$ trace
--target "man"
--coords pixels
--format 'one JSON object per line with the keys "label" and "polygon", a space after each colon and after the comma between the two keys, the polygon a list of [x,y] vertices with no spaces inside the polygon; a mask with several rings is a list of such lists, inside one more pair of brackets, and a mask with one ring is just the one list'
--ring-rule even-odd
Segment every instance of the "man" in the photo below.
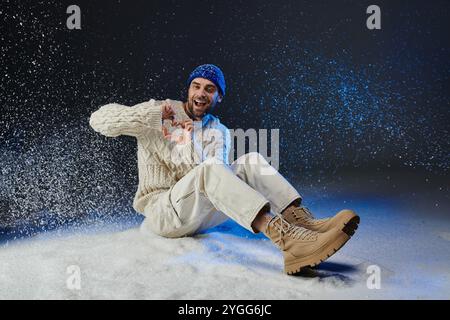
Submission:
{"label": "man", "polygon": [[302,198],[289,182],[285,179],[258,153],[245,154],[229,165],[230,131],[210,112],[224,99],[226,88],[224,75],[217,66],[209,64],[197,67],[188,78],[188,98],[185,103],[170,100],[160,101],[152,100],[129,107],[117,104],[105,105],[91,115],[90,124],[94,130],[106,136],[130,135],[137,138],[138,153],[139,184],[133,204],[134,209],[146,216],[142,226],[143,230],[149,229],[163,237],[180,237],[190,235],[219,224],[230,218],[254,233],[263,232],[284,254],[284,271],[289,274],[297,273],[304,267],[317,265],[333,254],[347,242],[357,228],[359,217],[351,210],[342,210],[332,218],[316,220],[301,204]]}

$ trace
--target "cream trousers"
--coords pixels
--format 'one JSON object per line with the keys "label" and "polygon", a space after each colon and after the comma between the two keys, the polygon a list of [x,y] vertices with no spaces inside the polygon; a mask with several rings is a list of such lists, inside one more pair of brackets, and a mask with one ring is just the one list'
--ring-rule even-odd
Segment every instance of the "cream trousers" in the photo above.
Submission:
{"label": "cream trousers", "polygon": [[251,226],[257,214],[266,206],[270,206],[271,212],[280,213],[291,203],[301,197],[291,184],[258,153],[253,152],[241,156],[230,165],[216,162],[212,159],[208,159],[194,168],[166,192],[159,195],[157,199],[146,206],[144,214],[146,217],[141,227],[145,231],[149,229],[159,235],[172,238],[192,235],[196,233],[215,226],[230,218],[252,232],[256,232]]}

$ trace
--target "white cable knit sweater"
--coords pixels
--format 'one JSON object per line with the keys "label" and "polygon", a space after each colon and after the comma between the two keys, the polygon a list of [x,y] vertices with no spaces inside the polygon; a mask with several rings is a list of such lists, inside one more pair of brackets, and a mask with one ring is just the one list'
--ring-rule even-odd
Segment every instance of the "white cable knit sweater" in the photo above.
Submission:
{"label": "white cable knit sweater", "polygon": [[[214,116],[208,115],[208,127],[220,131],[222,139],[210,138],[215,135],[201,134],[199,138],[195,137],[190,144],[179,145],[164,138],[162,133],[161,104],[165,101],[158,101],[152,100],[130,107],[114,103],[103,106],[92,114],[90,118],[90,126],[96,131],[108,137],[116,137],[120,135],[129,135],[137,138],[138,150],[138,162],[139,184],[133,203],[133,208],[138,212],[143,213],[146,205],[152,197],[157,196],[161,193],[169,190],[173,185],[193,168],[207,158],[216,157],[228,163],[228,154],[230,147],[230,138],[228,129]],[[182,101],[165,100],[173,105],[175,113],[175,120],[185,120],[189,119],[183,108]],[[170,133],[175,129],[168,125],[169,121],[164,121],[164,125]]]}

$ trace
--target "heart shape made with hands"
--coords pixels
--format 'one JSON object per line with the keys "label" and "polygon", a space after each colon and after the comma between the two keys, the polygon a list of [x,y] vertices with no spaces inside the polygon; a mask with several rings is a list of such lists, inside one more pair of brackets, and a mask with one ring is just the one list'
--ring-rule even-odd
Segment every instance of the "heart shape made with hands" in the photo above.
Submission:
{"label": "heart shape made with hands", "polygon": [[177,121],[173,119],[171,121],[171,126],[179,128],[183,130],[176,130],[170,134],[167,128],[163,126],[162,129],[163,135],[165,139],[176,142],[178,144],[185,144],[191,141],[192,139],[191,133],[192,133],[194,127],[193,120],[190,119],[188,120]]}

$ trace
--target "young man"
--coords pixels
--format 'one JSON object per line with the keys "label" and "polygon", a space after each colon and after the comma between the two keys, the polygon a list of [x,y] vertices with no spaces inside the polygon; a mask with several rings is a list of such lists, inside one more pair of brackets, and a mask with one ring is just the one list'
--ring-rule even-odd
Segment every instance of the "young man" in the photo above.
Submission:
{"label": "young man", "polygon": [[284,178],[258,153],[245,154],[229,165],[230,137],[229,131],[218,119],[210,113],[225,95],[225,81],[223,73],[217,66],[209,64],[197,67],[188,78],[188,98],[185,103],[170,100],[160,101],[152,100],[129,107],[117,104],[105,105],[91,115],[90,124],[94,130],[108,137],[127,135],[137,137],[138,151],[139,185],[133,204],[134,209],[146,216],[142,226],[143,230],[149,229],[163,237],[178,237],[187,236],[217,225],[230,218],[254,233],[262,232],[284,253],[284,271],[289,274],[298,273],[304,266],[315,266],[333,254],[347,242],[357,228],[359,217],[351,210],[343,210],[331,218],[316,220],[306,208],[300,206],[302,198],[289,182]]}

